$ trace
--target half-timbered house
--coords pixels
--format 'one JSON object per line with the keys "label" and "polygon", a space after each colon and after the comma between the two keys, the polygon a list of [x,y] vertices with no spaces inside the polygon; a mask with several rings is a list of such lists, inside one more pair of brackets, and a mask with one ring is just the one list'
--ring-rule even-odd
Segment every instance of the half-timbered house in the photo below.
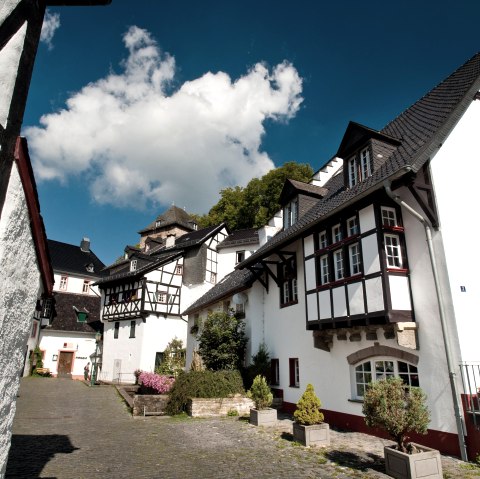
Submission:
{"label": "half-timbered house", "polygon": [[[172,339],[179,338],[186,346],[187,324],[181,313],[191,303],[218,282],[222,274],[219,270],[217,246],[228,236],[228,230],[224,224],[198,230],[194,221],[179,208],[172,206],[165,214],[160,216],[152,225],[139,233],[144,234],[146,229],[152,233],[153,237],[142,237],[142,247],[126,247],[124,258],[107,268],[108,275],[98,282],[102,295],[102,305],[101,314],[104,325],[104,346],[101,378],[108,381],[133,382],[135,370],[153,371],[162,361],[165,348]],[[159,227],[162,234],[158,235]]]}
{"label": "half-timbered house", "polygon": [[291,411],[308,383],[312,383],[321,398],[327,422],[341,427],[368,432],[362,416],[362,401],[367,383],[396,375],[412,386],[420,386],[427,394],[431,417],[429,434],[417,440],[448,453],[474,458],[480,452],[479,415],[477,393],[480,382],[478,372],[480,325],[475,319],[480,309],[480,292],[476,276],[480,263],[466,239],[466,222],[472,222],[476,215],[480,146],[478,131],[480,123],[480,54],[477,54],[440,84],[379,131],[351,122],[348,126],[334,158],[316,174],[311,184],[317,186],[318,200],[302,215],[292,214],[292,207],[309,187],[292,189],[293,183],[287,185],[283,201],[284,228],[237,266],[237,270],[186,311],[191,318],[204,316],[217,305],[240,296],[245,304],[245,316],[253,354],[264,341],[272,358],[272,386],[287,410]]}

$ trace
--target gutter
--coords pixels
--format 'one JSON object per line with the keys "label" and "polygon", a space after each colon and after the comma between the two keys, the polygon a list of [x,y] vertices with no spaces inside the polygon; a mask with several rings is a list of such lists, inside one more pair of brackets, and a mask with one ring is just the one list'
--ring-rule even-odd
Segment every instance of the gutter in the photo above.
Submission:
{"label": "gutter", "polygon": [[384,181],[384,188],[388,196],[399,205],[409,212],[415,218],[423,224],[432,268],[438,305],[444,346],[446,355],[449,379],[452,396],[461,456],[462,460],[467,462],[468,458],[465,440],[465,435],[463,423],[463,418],[460,411],[460,407],[458,398],[459,396],[455,379],[456,375],[453,365],[452,353],[448,339],[449,335],[447,320],[447,316],[444,305],[443,297],[440,285],[439,275],[436,260],[432,237],[431,228],[427,220],[391,190],[391,185],[390,181]]}

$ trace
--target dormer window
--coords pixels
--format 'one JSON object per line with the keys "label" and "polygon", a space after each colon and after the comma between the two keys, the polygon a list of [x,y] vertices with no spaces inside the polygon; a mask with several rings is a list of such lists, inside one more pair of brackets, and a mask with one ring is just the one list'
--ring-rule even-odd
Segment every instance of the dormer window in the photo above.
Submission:
{"label": "dormer window", "polygon": [[93,263],[91,263],[86,265],[86,271],[89,272],[93,273],[94,271],[94,267]]}
{"label": "dormer window", "polygon": [[137,260],[135,259],[133,260],[131,260],[130,265],[130,270],[131,272],[136,271],[137,267]]}
{"label": "dormer window", "polygon": [[366,149],[361,150],[359,154],[354,156],[348,160],[348,173],[349,187],[353,187],[353,186],[371,176],[373,172],[373,165],[369,149],[365,148]]}
{"label": "dormer window", "polygon": [[298,200],[299,199],[295,198],[289,202],[284,208],[283,215],[284,229],[285,229],[293,225],[297,221],[298,217]]}
{"label": "dormer window", "polygon": [[155,223],[155,227],[157,228],[161,226],[162,222],[162,220],[157,220]]}

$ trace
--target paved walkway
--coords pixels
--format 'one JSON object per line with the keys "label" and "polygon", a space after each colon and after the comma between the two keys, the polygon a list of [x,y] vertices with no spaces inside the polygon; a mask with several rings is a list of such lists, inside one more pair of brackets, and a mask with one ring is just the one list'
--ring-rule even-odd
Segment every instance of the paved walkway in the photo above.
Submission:
{"label": "paved walkway", "polygon": [[[239,418],[205,419],[150,417],[132,418],[115,389],[109,386],[88,387],[84,383],[65,379],[25,378],[21,385],[6,478],[84,479],[97,478],[108,479],[179,478],[183,479],[224,478],[322,478],[326,479],[359,478],[385,478],[383,462],[383,440],[358,433],[344,433],[332,431],[332,446],[327,449],[308,449],[292,443],[290,420],[282,420],[275,429],[258,428]],[[465,469],[466,465],[455,459],[443,457],[445,478],[479,478],[479,469]]]}

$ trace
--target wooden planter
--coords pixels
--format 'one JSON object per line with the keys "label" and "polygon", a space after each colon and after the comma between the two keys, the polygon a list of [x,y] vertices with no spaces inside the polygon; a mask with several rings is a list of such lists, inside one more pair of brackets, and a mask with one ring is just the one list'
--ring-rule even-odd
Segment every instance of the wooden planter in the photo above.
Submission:
{"label": "wooden planter", "polygon": [[319,446],[321,447],[330,445],[329,425],[325,423],[318,424],[312,425],[304,425],[293,422],[293,432],[294,440],[306,446]]}
{"label": "wooden planter", "polygon": [[276,425],[277,421],[277,410],[272,408],[268,408],[260,410],[254,409],[250,409],[250,424],[258,426],[271,426]]}
{"label": "wooden planter", "polygon": [[407,454],[394,449],[390,446],[385,446],[384,451],[386,473],[390,476],[397,479],[414,479],[418,478],[439,479],[443,479],[443,474],[442,470],[441,457],[439,451],[413,443],[411,444],[421,452],[411,454]]}

